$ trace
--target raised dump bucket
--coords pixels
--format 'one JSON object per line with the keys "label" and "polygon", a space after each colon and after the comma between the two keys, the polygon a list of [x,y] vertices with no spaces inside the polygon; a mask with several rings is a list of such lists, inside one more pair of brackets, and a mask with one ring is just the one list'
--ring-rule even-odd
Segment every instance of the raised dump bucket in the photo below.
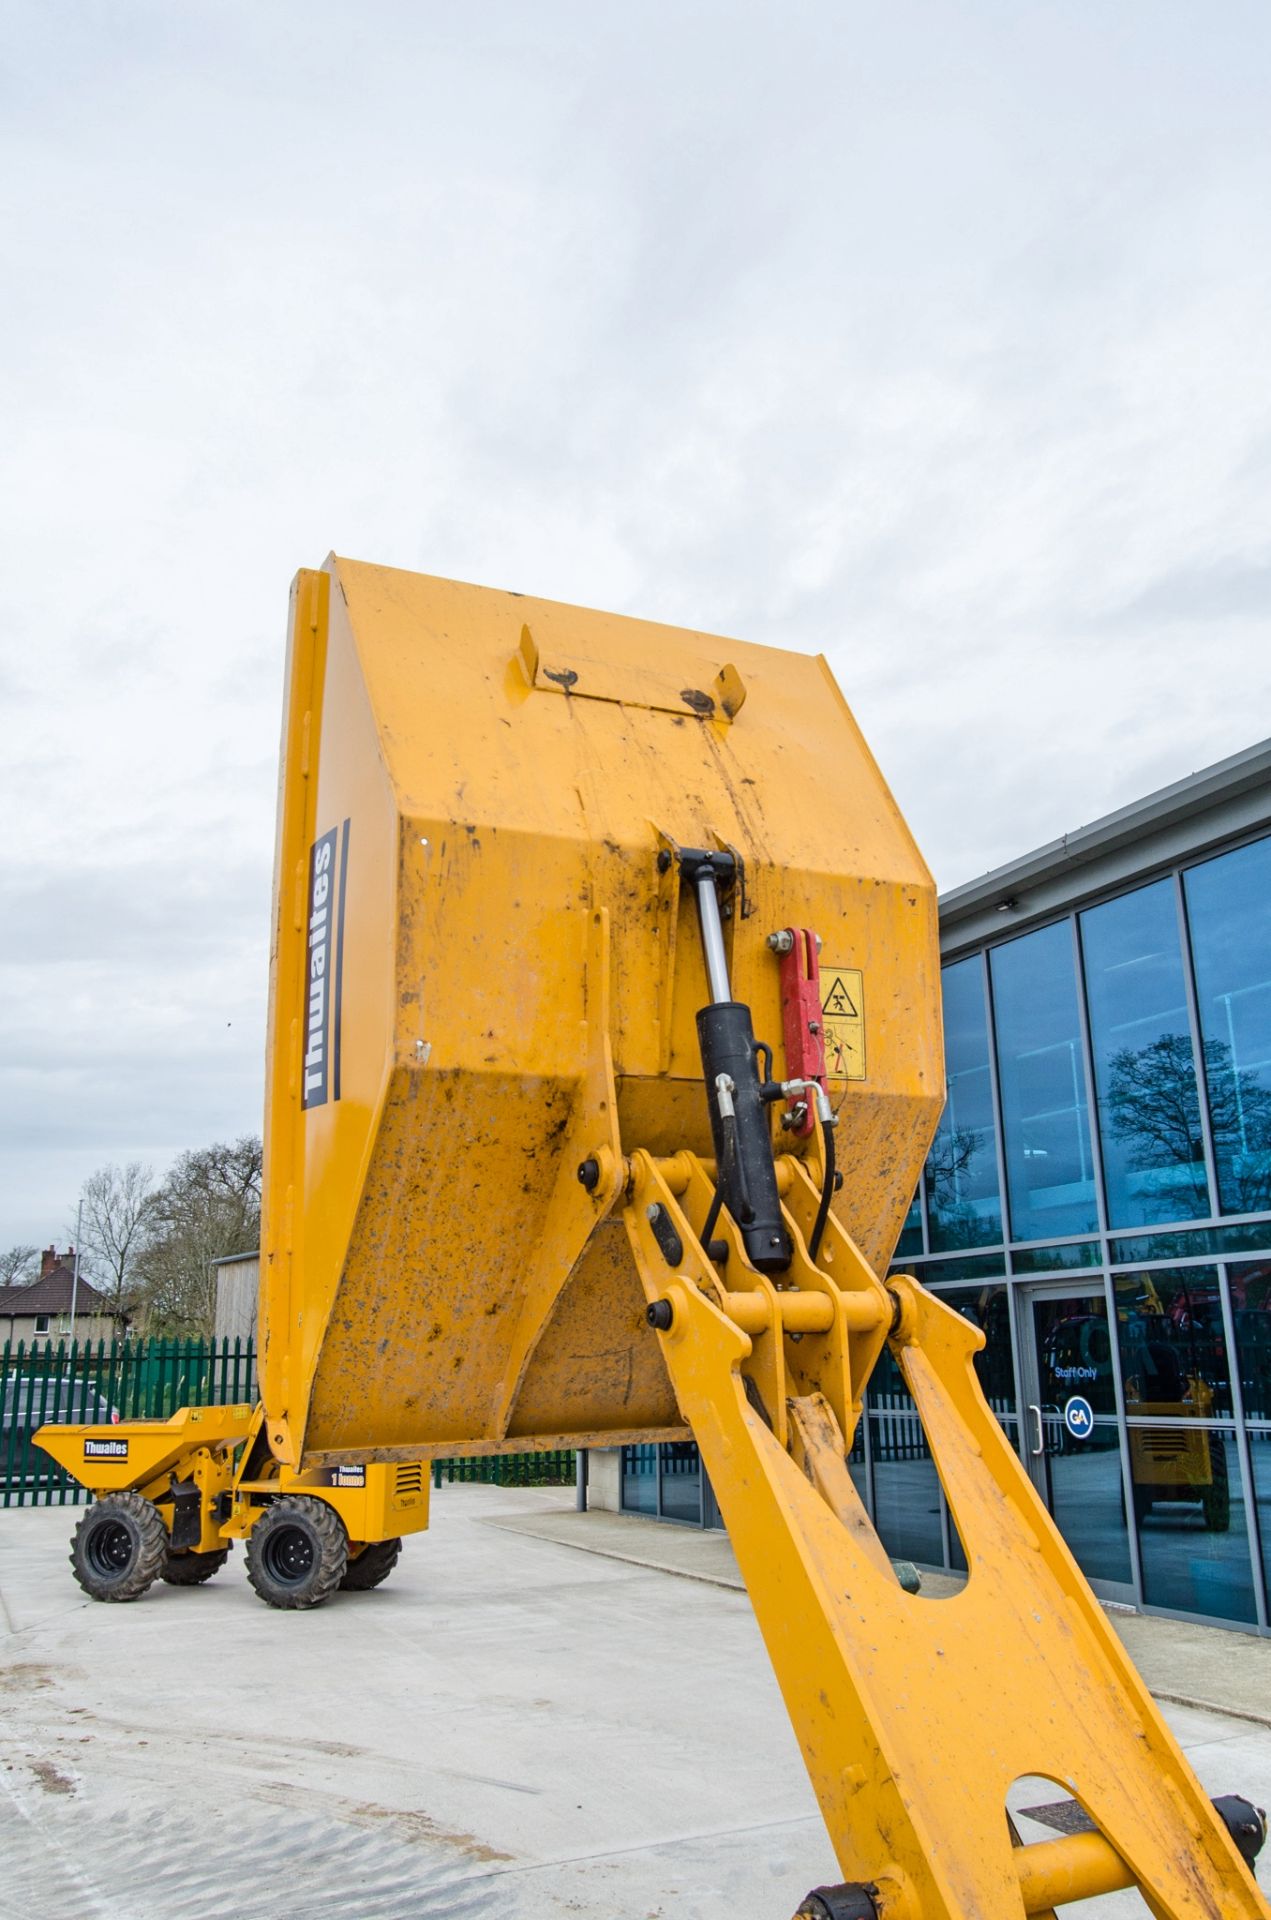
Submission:
{"label": "raised dump bucket", "polygon": [[[676,867],[680,847],[731,850],[738,877],[723,919],[732,988],[785,1075],[780,967],[767,935],[789,926],[820,935],[823,1017],[843,1185],[834,1210],[874,1265],[888,1261],[942,1103],[936,912],[933,884],[824,660],[333,558],[294,586],[279,832],[262,1290],[263,1392],[275,1452],[298,1465],[684,1433],[616,1204],[633,1150],[713,1152],[694,1016],[710,997],[693,903]],[[809,1142],[776,1129],[779,1151],[804,1152]]]}

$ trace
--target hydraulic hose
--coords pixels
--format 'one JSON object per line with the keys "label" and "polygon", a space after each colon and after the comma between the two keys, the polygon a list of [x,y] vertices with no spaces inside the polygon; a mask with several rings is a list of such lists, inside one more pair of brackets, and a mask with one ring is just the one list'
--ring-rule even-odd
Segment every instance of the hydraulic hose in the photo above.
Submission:
{"label": "hydraulic hose", "polygon": [[808,1249],[810,1260],[815,1266],[828,1217],[831,1199],[834,1189],[836,1174],[833,1119],[823,1117],[821,1123],[824,1148],[824,1179],[820,1201]]}

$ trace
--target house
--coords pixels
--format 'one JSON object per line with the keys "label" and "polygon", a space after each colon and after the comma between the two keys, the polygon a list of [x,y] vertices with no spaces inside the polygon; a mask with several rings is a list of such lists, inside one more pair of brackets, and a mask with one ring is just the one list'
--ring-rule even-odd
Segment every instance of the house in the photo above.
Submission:
{"label": "house", "polygon": [[24,1342],[30,1345],[70,1339],[72,1300],[75,1307],[74,1338],[81,1343],[113,1340],[117,1329],[107,1300],[81,1273],[76,1286],[74,1249],[59,1254],[53,1246],[42,1252],[40,1274],[34,1281],[0,1288],[0,1344]]}

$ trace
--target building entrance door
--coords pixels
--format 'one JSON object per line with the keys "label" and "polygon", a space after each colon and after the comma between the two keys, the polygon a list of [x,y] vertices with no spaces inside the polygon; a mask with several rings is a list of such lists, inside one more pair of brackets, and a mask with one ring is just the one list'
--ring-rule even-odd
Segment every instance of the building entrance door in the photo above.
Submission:
{"label": "building entrance door", "polygon": [[1121,1422],[1118,1416],[1113,1339],[1102,1279],[1077,1286],[1069,1281],[1019,1289],[1019,1351],[1023,1396],[1021,1444],[1028,1469],[1076,1560],[1096,1591],[1106,1598],[1133,1602],[1135,1597],[1122,1464]]}

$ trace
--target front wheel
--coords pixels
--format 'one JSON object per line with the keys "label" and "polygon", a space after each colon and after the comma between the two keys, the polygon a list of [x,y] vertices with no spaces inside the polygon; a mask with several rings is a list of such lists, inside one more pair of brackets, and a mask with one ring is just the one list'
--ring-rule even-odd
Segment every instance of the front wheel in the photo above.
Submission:
{"label": "front wheel", "polygon": [[356,1557],[350,1560],[340,1584],[343,1590],[368,1591],[382,1583],[393,1570],[401,1553],[402,1542],[399,1536],[391,1539],[367,1544]]}
{"label": "front wheel", "polygon": [[140,1598],[162,1572],[167,1558],[169,1543],[167,1530],[157,1508],[136,1491],[126,1490],[101,1497],[83,1514],[73,1536],[70,1558],[76,1580],[91,1598],[104,1602],[128,1602]]}
{"label": "front wheel", "polygon": [[323,1604],[342,1582],[348,1565],[348,1537],[341,1519],[327,1503],[311,1496],[289,1495],[276,1499],[267,1507],[248,1535],[246,1561],[248,1578],[257,1595],[271,1607],[292,1610],[309,1609]]}

